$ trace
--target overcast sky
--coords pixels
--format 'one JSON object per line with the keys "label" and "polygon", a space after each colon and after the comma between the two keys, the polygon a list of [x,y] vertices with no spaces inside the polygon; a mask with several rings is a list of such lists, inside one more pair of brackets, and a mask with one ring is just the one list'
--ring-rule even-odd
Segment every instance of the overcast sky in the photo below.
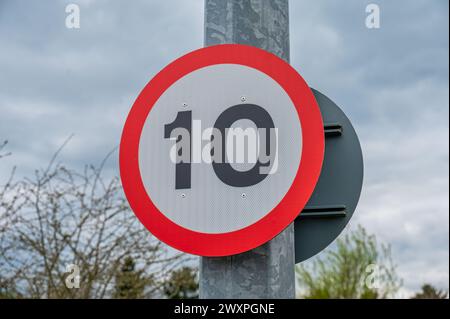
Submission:
{"label": "overcast sky", "polygon": [[[447,290],[449,282],[449,89],[449,38],[448,0],[383,1],[290,0],[291,62],[310,85],[329,96],[347,113],[360,137],[365,159],[365,183],[361,200],[351,225],[361,223],[381,241],[392,245],[393,255],[404,283],[403,295],[416,290],[426,281]],[[10,169],[16,164],[20,174],[30,174],[34,169],[45,166],[52,154],[71,133],[75,135],[60,159],[74,168],[87,163],[97,163],[112,149],[118,145],[125,117],[141,89],[158,71],[175,58],[203,45],[203,0],[158,0],[108,1],[104,0],[50,1],[0,0],[0,140],[9,139],[8,150],[14,154],[0,161],[0,183],[4,182]],[[367,29],[365,25],[365,6],[371,2],[379,4],[381,11],[381,29]],[[65,28],[65,6],[69,3],[79,4],[81,11],[81,28],[77,30]],[[109,165],[110,172],[118,173],[116,158]]]}

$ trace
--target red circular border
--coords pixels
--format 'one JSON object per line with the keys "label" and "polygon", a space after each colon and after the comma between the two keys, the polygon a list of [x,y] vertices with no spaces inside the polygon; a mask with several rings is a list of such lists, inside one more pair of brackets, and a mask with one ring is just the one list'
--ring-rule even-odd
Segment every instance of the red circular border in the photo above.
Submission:
{"label": "red circular border", "polygon": [[[254,47],[234,44],[225,44],[200,49],[192,52],[174,61],[157,74],[144,88],[134,103],[125,123],[120,145],[120,172],[124,191],[132,209],[138,218],[152,234],[170,246],[187,253],[205,256],[223,256],[241,253],[257,247],[273,238],[294,221],[309,200],[319,177],[324,157],[324,135],[322,118],[319,108],[312,92],[304,80],[288,63],[268,52]],[[174,83],[187,74],[201,68],[216,64],[239,64],[259,70],[272,78],[286,91],[296,108],[301,124],[303,139],[301,159],[297,173],[289,190],[277,206],[260,220],[240,230],[217,234],[202,233],[187,229],[173,222],[161,213],[148,196],[141,178],[138,160],[139,156],[139,141],[144,124],[151,109],[162,94]]]}

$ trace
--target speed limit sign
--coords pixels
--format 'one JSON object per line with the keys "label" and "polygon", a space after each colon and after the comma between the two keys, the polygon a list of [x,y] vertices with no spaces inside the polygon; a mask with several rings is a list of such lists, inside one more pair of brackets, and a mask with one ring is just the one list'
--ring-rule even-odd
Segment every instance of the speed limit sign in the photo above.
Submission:
{"label": "speed limit sign", "polygon": [[324,153],[324,133],[321,114],[313,94],[303,79],[289,64],[272,54],[253,47],[233,44],[208,47],[190,53],[169,64],[148,83],[135,101],[124,126],[120,147],[120,170],[123,187],[132,210],[149,231],[165,243],[184,252],[205,256],[223,256],[237,254],[254,248],[270,240],[292,223],[310,198],[320,174]]}

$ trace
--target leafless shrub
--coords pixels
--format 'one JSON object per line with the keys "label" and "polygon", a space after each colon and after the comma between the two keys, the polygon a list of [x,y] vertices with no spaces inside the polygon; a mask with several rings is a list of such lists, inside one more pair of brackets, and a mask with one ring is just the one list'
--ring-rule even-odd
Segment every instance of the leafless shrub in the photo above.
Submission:
{"label": "leafless shrub", "polygon": [[[0,188],[0,295],[8,297],[43,298],[106,298],[114,296],[114,280],[124,259],[131,256],[143,273],[142,278],[146,280],[145,297],[159,296],[165,280],[170,272],[186,261],[184,255],[170,252],[143,227],[132,213],[123,194],[120,180],[116,177],[106,179],[103,175],[103,169],[108,156],[99,167],[87,166],[82,171],[72,170],[61,164],[56,164],[57,152],[47,168],[36,171],[34,178],[26,178],[14,183],[13,174],[7,183]],[[72,264],[80,268],[80,281],[79,288],[70,288],[65,284],[68,274],[66,267]]]}

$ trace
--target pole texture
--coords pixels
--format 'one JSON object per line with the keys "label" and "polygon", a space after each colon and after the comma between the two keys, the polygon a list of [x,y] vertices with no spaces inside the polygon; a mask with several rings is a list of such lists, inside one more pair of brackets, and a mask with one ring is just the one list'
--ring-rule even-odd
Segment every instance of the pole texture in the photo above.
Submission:
{"label": "pole texture", "polygon": [[[216,258],[204,257],[200,258],[200,298],[291,298],[295,298],[294,249],[294,228],[293,223],[271,241],[251,251],[237,255]],[[289,17],[288,0],[205,0],[205,15],[204,46],[229,43],[245,44],[257,47],[273,53],[289,63]]]}

